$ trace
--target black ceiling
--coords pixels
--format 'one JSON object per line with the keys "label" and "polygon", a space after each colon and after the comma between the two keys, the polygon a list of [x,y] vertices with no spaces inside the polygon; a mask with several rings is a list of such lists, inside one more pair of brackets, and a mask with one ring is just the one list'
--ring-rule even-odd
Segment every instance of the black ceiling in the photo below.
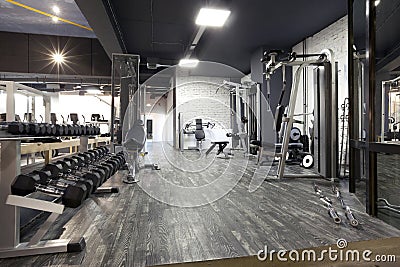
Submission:
{"label": "black ceiling", "polygon": [[250,62],[251,54],[260,46],[271,48],[289,48],[309,36],[319,31],[343,16],[347,13],[347,0],[341,0],[237,0],[217,1],[205,0],[129,0],[111,0],[112,5],[126,45],[128,53],[139,54],[144,62],[148,57],[160,59],[159,63],[170,64],[176,64],[183,55],[198,28],[194,21],[200,8],[207,5],[213,5],[224,6],[232,11],[231,15],[224,27],[219,29],[207,29],[196,48],[195,54],[199,59],[223,63],[234,67],[245,73],[250,72]]}

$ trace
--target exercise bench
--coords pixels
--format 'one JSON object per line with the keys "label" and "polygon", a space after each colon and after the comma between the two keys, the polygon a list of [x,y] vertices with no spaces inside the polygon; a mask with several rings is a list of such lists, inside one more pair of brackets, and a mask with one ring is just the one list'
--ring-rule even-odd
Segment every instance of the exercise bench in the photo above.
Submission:
{"label": "exercise bench", "polygon": [[229,158],[228,154],[224,152],[224,150],[229,143],[229,141],[215,141],[211,142],[212,146],[207,150],[206,155],[207,156],[218,144],[218,148],[217,155],[218,155],[222,153],[225,155],[225,158]]}

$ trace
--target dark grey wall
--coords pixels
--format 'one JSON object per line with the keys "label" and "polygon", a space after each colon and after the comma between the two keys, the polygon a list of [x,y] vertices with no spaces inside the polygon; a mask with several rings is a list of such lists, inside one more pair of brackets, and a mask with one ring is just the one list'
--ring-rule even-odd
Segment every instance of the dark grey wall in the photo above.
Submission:
{"label": "dark grey wall", "polygon": [[63,51],[67,61],[63,68],[60,70],[59,74],[76,75],[111,76],[111,62],[101,45],[97,39],[72,37],[67,37],[29,34],[0,32],[0,72],[7,72],[34,73],[53,74],[57,74],[57,69],[52,62],[51,56],[56,50]]}

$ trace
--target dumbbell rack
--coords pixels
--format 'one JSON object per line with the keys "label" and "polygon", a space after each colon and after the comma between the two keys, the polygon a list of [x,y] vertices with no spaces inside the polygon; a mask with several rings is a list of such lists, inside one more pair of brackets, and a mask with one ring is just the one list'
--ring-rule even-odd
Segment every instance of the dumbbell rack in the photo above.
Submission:
{"label": "dumbbell rack", "polygon": [[[0,139],[0,224],[1,228],[0,237],[0,258],[4,258],[22,256],[43,254],[65,252],[75,252],[82,251],[86,245],[83,237],[76,239],[61,239],[40,241],[64,209],[64,205],[36,199],[11,195],[11,187],[14,177],[20,174],[21,148],[21,141],[26,140],[33,140],[37,138],[33,137],[22,137],[16,138],[11,137]],[[20,208],[27,208],[52,213],[46,221],[28,243],[20,243]],[[82,138],[80,149],[85,151],[85,144],[87,149],[87,138]]]}

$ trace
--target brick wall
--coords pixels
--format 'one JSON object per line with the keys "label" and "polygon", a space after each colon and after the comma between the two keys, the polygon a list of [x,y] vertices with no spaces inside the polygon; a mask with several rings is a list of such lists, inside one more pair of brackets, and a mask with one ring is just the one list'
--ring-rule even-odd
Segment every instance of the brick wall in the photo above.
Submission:
{"label": "brick wall", "polygon": [[[347,79],[348,63],[347,55],[348,47],[348,28],[347,30],[348,17],[345,16],[314,35],[306,39],[306,53],[319,53],[324,49],[329,49],[333,51],[334,55],[334,61],[338,62],[338,108],[342,104],[345,98],[348,97],[348,83]],[[303,79],[300,80],[299,93],[297,98],[296,113],[301,113],[303,110]],[[312,112],[314,108],[314,94],[313,90],[308,90],[307,97],[307,112]],[[308,88],[312,89],[314,81],[312,75],[314,71],[310,68],[307,70],[308,74],[308,80],[307,82]],[[301,54],[303,53],[303,41],[293,47],[292,51]],[[339,118],[342,111],[339,111]]]}
{"label": "brick wall", "polygon": [[[340,117],[342,114],[341,105],[348,96],[348,57],[347,53],[348,49],[348,18],[347,15],[327,27],[319,32],[308,38],[304,41],[306,46],[306,53],[319,53],[324,49],[329,49],[333,51],[334,61],[338,63],[338,113],[338,141],[339,143],[342,135]],[[314,89],[313,69],[308,67],[307,72],[308,79],[307,80],[307,89],[306,103],[304,101],[305,98],[303,94],[303,79],[300,80],[299,92],[298,93],[295,113],[303,113],[303,105],[306,104],[306,114],[314,111]],[[302,54],[303,52],[303,41],[293,47],[293,51]],[[311,117],[309,116],[307,120],[306,129],[308,129],[311,124]],[[302,129],[303,125],[296,125]],[[293,71],[293,78],[295,74],[295,68]],[[348,136],[345,132],[344,137]]]}
{"label": "brick wall", "polygon": [[186,76],[178,74],[176,91],[177,95],[177,113],[182,113],[184,121],[191,121],[198,117],[208,121],[214,121],[217,123],[216,128],[221,128],[230,129],[230,95],[228,90],[222,87],[216,92],[218,87],[227,79],[216,77]]}

